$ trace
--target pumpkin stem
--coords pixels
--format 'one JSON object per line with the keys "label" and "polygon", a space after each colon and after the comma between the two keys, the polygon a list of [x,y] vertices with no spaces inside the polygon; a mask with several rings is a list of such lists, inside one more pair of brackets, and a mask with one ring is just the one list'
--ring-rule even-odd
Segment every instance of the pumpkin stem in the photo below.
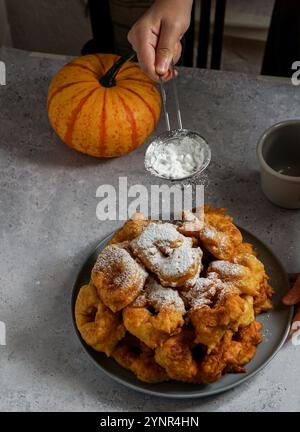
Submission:
{"label": "pumpkin stem", "polygon": [[102,86],[107,88],[112,87],[116,85],[116,77],[121,67],[128,61],[135,57],[135,52],[131,51],[130,51],[118,59],[113,65],[99,81]]}

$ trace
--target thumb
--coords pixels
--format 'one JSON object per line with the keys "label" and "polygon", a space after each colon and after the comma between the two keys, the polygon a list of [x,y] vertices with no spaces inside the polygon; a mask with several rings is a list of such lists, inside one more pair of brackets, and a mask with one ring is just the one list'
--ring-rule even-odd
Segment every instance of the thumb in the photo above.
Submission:
{"label": "thumb", "polygon": [[179,39],[179,36],[174,28],[176,26],[172,26],[169,24],[164,23],[161,28],[158,45],[156,51],[155,67],[157,75],[163,75],[167,73],[173,58],[177,43]]}

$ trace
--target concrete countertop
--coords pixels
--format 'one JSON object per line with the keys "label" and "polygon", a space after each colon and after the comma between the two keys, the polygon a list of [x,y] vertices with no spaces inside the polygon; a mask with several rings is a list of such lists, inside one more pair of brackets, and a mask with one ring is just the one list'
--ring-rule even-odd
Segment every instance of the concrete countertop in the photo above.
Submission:
{"label": "concrete countertop", "polygon": [[[128,176],[128,184],[142,183],[149,186],[151,181],[143,170],[143,157],[146,146],[123,158],[102,161],[77,153],[61,143],[49,125],[45,107],[48,84],[52,76],[65,63],[65,59],[41,58],[14,49],[1,49],[0,60],[5,62],[7,70],[7,86],[0,86],[0,219],[1,223],[0,274],[0,320],[6,324],[7,332],[6,346],[0,346],[0,411],[17,410],[126,411],[130,410],[255,411],[300,410],[300,392],[297,386],[300,369],[300,348],[288,343],[263,371],[246,383],[224,394],[200,400],[177,401],[158,399],[129,390],[102,374],[83,351],[73,331],[70,314],[70,299],[73,281],[80,265],[96,243],[118,226],[121,222],[99,222],[96,217],[96,188],[103,183],[117,184],[119,176]],[[179,87],[184,126],[201,132],[211,145],[213,158],[205,178],[205,199],[214,205],[227,207],[237,223],[251,231],[273,249],[290,273],[300,270],[300,212],[277,208],[267,201],[260,190],[255,148],[259,136],[268,127],[281,120],[300,118],[300,90],[290,84],[242,74],[205,70],[181,69]],[[163,130],[162,121],[158,129]]]}

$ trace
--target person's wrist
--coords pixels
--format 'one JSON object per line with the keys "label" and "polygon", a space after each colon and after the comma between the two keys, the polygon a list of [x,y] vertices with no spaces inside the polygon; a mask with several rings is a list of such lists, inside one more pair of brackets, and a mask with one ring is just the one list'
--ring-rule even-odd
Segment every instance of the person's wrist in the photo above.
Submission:
{"label": "person's wrist", "polygon": [[178,27],[182,27],[183,32],[185,32],[190,24],[192,7],[193,5],[193,0],[155,0],[152,6],[149,11],[152,10],[155,16],[158,14],[159,17],[163,19],[164,22],[173,23],[174,25],[178,24]]}
{"label": "person's wrist", "polygon": [[158,4],[161,3],[176,3],[180,5],[181,6],[188,6],[192,7],[193,3],[194,0],[156,0],[153,2]]}
{"label": "person's wrist", "polygon": [[193,3],[194,0],[155,0],[153,5],[157,5],[159,7],[163,6],[162,5],[173,8],[173,7],[177,9],[176,10],[180,9],[186,11],[184,12],[188,11],[188,13],[190,13],[192,9]]}

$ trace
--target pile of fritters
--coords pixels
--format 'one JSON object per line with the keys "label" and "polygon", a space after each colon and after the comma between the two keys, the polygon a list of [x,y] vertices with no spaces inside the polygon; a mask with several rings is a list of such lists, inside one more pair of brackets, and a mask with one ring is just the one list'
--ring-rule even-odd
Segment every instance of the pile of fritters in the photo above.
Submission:
{"label": "pile of fritters", "polygon": [[272,308],[271,298],[273,291],[268,282],[268,277],[251,244],[243,242],[242,234],[223,209],[214,209],[206,205],[202,222],[193,212],[184,211],[182,221],[173,224],[146,220],[140,213],[124,224],[100,254],[92,270],[90,283],[80,288],[75,307],[76,324],[84,341],[96,350],[114,358],[119,364],[133,372],[141,380],[151,383],[175,380],[193,383],[211,383],[217,380],[225,373],[245,372],[244,366],[255,356],[257,346],[261,341],[261,325],[254,316]]}

